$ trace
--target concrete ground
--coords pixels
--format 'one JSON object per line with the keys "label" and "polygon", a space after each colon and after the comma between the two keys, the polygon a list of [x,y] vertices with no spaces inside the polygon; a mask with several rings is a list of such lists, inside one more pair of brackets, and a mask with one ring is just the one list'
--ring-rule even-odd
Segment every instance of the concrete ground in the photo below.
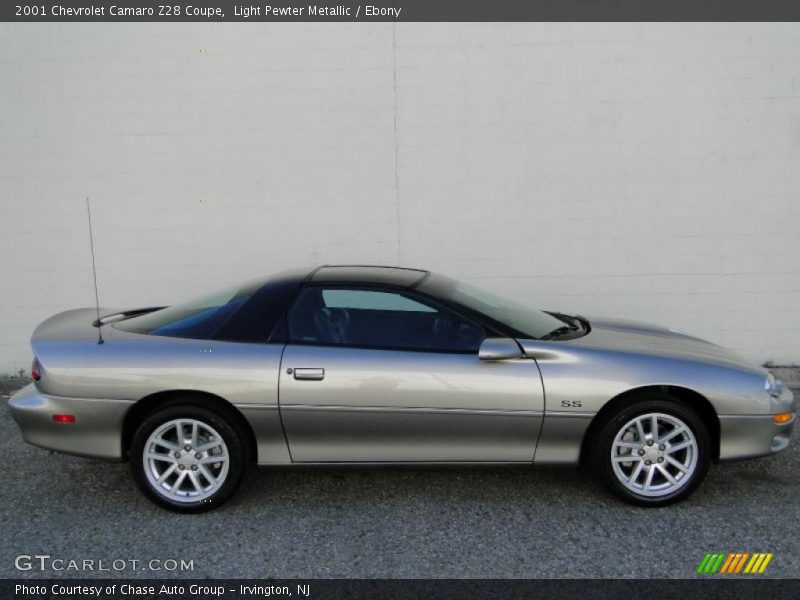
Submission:
{"label": "concrete ground", "polygon": [[[522,468],[325,470],[321,469],[252,469],[237,496],[224,509],[204,515],[181,516],[156,508],[140,495],[129,476],[127,465],[98,462],[52,453],[24,444],[3,400],[0,404],[0,480],[4,481],[0,511],[0,577],[87,576],[157,577],[175,575],[194,577],[325,578],[330,577],[469,578],[508,577],[692,577],[705,552],[774,552],[767,576],[800,577],[800,524],[797,500],[800,496],[800,449],[797,444],[776,457],[714,466],[700,489],[686,502],[656,511],[631,507],[609,497],[583,471]],[[14,565],[17,555],[47,554],[58,559],[144,561],[120,572],[18,571]],[[193,560],[193,570],[181,573],[141,569],[151,559]]]}

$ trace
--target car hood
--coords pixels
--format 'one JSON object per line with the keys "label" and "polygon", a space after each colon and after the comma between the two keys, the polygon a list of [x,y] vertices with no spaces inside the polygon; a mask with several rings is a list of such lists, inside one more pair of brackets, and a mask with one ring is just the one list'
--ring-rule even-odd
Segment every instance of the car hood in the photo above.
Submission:
{"label": "car hood", "polygon": [[767,373],[764,369],[756,365],[732,351],[702,339],[658,325],[630,320],[601,317],[589,317],[591,328],[589,335],[563,342],[568,344],[615,351],[636,353],[709,363],[742,369],[758,373]]}

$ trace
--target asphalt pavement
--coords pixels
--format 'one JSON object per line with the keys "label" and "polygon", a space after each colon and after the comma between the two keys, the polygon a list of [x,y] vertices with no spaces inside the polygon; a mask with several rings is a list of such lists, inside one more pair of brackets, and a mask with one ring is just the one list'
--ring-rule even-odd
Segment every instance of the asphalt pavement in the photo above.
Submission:
{"label": "asphalt pavement", "polygon": [[[788,451],[771,458],[713,466],[704,484],[690,499],[678,505],[656,510],[630,507],[606,495],[584,471],[567,469],[487,468],[252,469],[236,497],[220,511],[183,517],[155,507],[136,490],[126,464],[105,463],[51,453],[24,443],[3,399],[0,404],[0,577],[195,577],[356,578],[692,577],[705,552],[774,552],[765,577],[800,577],[800,450],[796,441]],[[32,569],[16,570],[19,555],[49,555],[47,570],[40,570],[36,559],[19,563]],[[69,561],[93,560],[94,571],[71,570]],[[191,561],[191,571],[174,570],[171,561]],[[64,570],[50,570],[52,563]]]}

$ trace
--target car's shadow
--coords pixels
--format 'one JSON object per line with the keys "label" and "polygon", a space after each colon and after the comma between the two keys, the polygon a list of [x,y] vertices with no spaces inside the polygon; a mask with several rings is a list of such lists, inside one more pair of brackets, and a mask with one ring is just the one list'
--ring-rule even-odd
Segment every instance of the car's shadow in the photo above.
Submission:
{"label": "car's shadow", "polygon": [[584,470],[509,466],[481,467],[418,466],[318,467],[293,468],[275,467],[252,468],[248,473],[236,504],[242,507],[261,505],[265,497],[270,497],[274,502],[289,501],[296,507],[315,506],[328,502],[335,504],[346,502],[360,506],[377,505],[396,508],[439,503],[450,506],[454,504],[466,505],[490,502],[500,505],[521,501],[527,503],[559,501],[571,496],[575,502],[589,501],[593,504],[605,501],[606,497]]}
{"label": "car's shadow", "polygon": [[[596,483],[586,468],[510,466],[316,466],[256,467],[248,468],[239,491],[222,510],[260,513],[278,508],[301,512],[346,506],[353,509],[376,507],[392,510],[413,510],[421,507],[440,506],[448,509],[487,506],[512,508],[521,506],[533,508],[568,504],[572,511],[595,510],[599,508],[641,510],[617,500]],[[105,511],[112,505],[133,503],[148,506],[130,477],[128,465],[76,458],[29,448],[27,452],[39,457],[38,475],[49,479],[51,491],[57,492],[61,504],[84,508],[97,501]],[[705,482],[682,506],[711,506],[719,502],[730,502],[742,495],[761,495],[769,502],[770,490],[794,484],[800,474],[800,462],[793,452],[759,461],[748,461],[712,466]]]}

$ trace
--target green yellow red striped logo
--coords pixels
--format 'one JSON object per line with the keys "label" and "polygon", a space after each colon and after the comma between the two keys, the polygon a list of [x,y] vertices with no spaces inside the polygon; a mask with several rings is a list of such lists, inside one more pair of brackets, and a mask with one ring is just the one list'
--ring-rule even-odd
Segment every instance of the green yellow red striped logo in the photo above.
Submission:
{"label": "green yellow red striped logo", "polygon": [[737,553],[706,553],[696,570],[697,574],[763,574],[773,557],[773,553],[755,553],[739,552]]}

